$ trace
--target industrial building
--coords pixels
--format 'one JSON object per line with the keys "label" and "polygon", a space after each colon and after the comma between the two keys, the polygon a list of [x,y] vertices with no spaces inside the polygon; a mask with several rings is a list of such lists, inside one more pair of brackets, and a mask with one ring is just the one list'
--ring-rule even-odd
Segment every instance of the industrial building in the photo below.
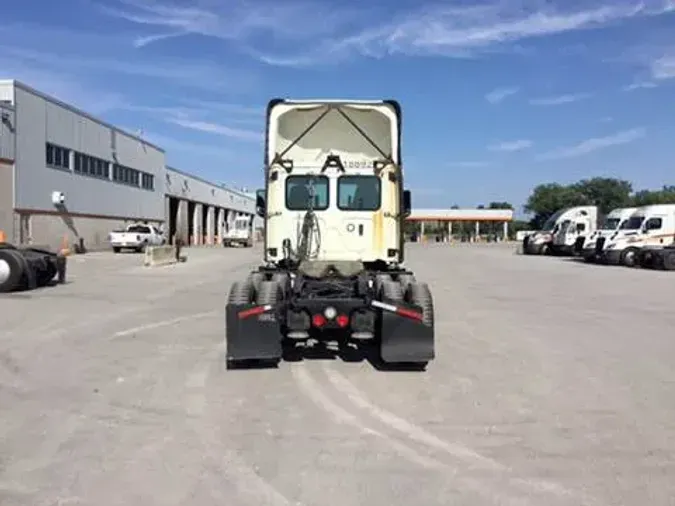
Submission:
{"label": "industrial building", "polygon": [[83,245],[87,250],[108,249],[108,233],[133,222],[146,222],[164,229],[171,241],[178,236],[187,244],[208,244],[216,242],[236,213],[255,215],[255,200],[249,195],[228,189],[166,166],[164,150],[141,138],[126,132],[17,81],[0,81],[0,227],[9,242],[38,244],[58,248],[65,241],[70,245]]}

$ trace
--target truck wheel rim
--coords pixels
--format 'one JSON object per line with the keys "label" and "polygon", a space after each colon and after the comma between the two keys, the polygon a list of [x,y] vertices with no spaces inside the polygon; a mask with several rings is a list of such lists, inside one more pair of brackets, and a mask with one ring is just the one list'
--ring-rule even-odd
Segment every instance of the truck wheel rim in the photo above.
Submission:
{"label": "truck wheel rim", "polygon": [[11,269],[9,263],[4,260],[0,259],[0,284],[5,283],[9,278],[11,273]]}

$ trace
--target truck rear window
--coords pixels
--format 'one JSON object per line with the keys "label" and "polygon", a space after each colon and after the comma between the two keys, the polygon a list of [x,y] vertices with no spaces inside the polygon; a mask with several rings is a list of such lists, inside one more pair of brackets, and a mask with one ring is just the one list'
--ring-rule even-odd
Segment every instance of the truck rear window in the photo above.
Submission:
{"label": "truck rear window", "polygon": [[311,190],[313,194],[313,209],[318,211],[327,209],[329,202],[329,182],[327,177],[323,176],[312,176],[299,175],[286,177],[286,206],[289,210],[300,211],[309,209]]}
{"label": "truck rear window", "polygon": [[374,211],[380,209],[381,199],[381,182],[379,177],[375,176],[355,175],[351,176],[343,176],[338,179],[338,208],[341,210],[366,211]]}
{"label": "truck rear window", "polygon": [[126,232],[131,233],[149,234],[151,232],[149,227],[145,226],[131,226],[127,228]]}

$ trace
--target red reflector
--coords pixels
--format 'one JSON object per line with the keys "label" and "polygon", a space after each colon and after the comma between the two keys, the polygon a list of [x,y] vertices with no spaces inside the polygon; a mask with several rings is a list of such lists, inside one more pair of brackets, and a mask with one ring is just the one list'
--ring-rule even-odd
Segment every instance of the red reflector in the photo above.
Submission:
{"label": "red reflector", "polygon": [[312,318],[312,322],[313,326],[317,327],[321,327],[325,325],[326,321],[325,317],[323,315],[319,314],[315,314]]}
{"label": "red reflector", "polygon": [[345,315],[338,315],[336,318],[336,322],[339,327],[344,328],[348,326],[349,324],[349,317]]}
{"label": "red reflector", "polygon": [[420,321],[424,320],[423,319],[423,314],[416,311],[410,310],[403,308],[398,307],[396,310],[396,313],[402,316]]}
{"label": "red reflector", "polygon": [[241,311],[238,314],[238,318],[242,319],[261,314],[265,312],[267,307],[263,306],[258,306],[253,308]]}

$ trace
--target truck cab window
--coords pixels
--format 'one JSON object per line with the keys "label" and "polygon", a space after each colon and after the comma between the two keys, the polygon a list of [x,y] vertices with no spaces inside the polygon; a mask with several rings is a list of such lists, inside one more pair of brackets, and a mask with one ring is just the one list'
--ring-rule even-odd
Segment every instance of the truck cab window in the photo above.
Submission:
{"label": "truck cab window", "polygon": [[341,210],[366,211],[375,211],[379,209],[381,204],[381,182],[378,176],[358,176],[343,176],[338,179],[338,208]]}
{"label": "truck cab window", "polygon": [[295,211],[301,211],[309,209],[310,199],[310,181],[314,192],[313,205],[313,209],[318,211],[327,209],[328,205],[328,191],[329,185],[328,178],[324,176],[301,176],[289,176],[286,180],[286,205],[287,209]]}
{"label": "truck cab window", "polygon": [[646,223],[644,228],[648,231],[661,229],[662,225],[662,219],[660,218],[650,218]]}

